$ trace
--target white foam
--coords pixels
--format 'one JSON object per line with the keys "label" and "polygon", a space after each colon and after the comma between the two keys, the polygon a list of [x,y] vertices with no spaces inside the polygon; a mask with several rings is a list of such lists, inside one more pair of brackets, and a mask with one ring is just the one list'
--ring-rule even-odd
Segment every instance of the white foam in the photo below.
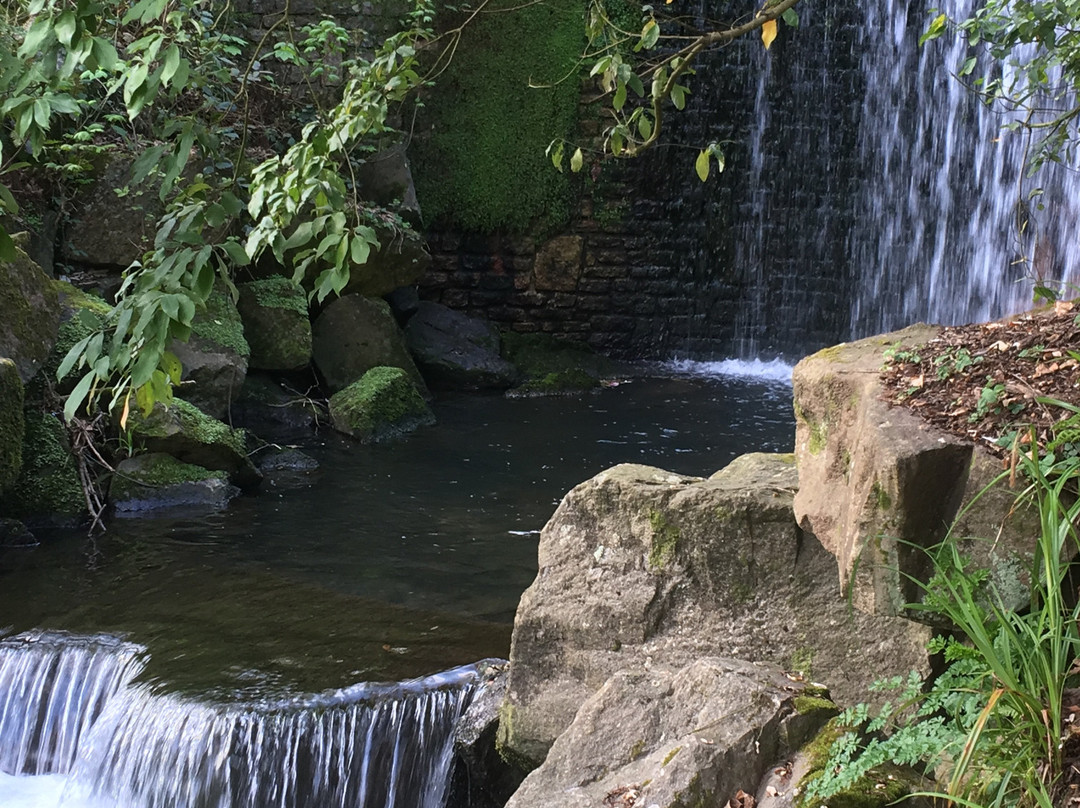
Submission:
{"label": "white foam", "polygon": [[788,385],[792,384],[792,366],[779,359],[768,360],[754,359],[750,360],[730,359],[715,361],[700,361],[684,359],[668,361],[663,366],[677,375],[711,378],[720,378],[729,377],[751,379],[767,382],[778,382]]}
{"label": "white foam", "polygon": [[[59,808],[63,791],[68,779],[66,774],[54,774],[31,776],[14,776],[0,772],[0,804],[6,808]],[[83,808],[87,803],[64,799],[63,808]]]}

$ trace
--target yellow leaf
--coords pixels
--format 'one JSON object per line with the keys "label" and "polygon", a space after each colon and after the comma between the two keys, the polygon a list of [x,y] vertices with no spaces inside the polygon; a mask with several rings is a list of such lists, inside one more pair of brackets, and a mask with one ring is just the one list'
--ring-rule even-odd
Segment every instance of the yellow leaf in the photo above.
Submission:
{"label": "yellow leaf", "polygon": [[774,19],[765,22],[761,28],[761,35],[764,46],[767,51],[777,35],[777,21]]}
{"label": "yellow leaf", "polygon": [[120,426],[121,430],[125,430],[130,411],[130,402],[131,396],[130,392],[125,396],[122,414],[120,420]]}

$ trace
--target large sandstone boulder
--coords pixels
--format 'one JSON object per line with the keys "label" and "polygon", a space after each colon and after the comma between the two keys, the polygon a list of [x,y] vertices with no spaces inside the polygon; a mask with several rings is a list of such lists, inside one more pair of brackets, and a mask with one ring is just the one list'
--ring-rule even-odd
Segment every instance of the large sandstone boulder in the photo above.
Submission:
{"label": "large sandstone boulder", "polygon": [[606,805],[656,806],[660,808],[683,808],[702,805],[722,806],[740,791],[752,794],[767,769],[793,752],[836,712],[822,709],[799,710],[800,702],[816,703],[818,699],[799,698],[803,685],[792,681],[777,667],[706,656],[678,670],[662,665],[637,664],[612,676],[584,703],[565,732],[556,740],[543,764],[529,775],[507,804],[507,808],[593,808]]}
{"label": "large sandstone boulder", "polygon": [[521,379],[518,369],[500,356],[500,336],[494,326],[485,321],[462,314],[436,303],[424,301],[419,303],[418,310],[409,320],[405,330],[407,345],[425,377],[434,386],[472,390],[489,388],[504,389],[512,386]]}
{"label": "large sandstone boulder", "polygon": [[363,443],[385,442],[435,422],[435,416],[406,373],[399,368],[375,367],[368,371],[357,381],[332,396],[329,401],[329,411],[335,429],[351,436]]}
{"label": "large sandstone boulder", "polygon": [[57,290],[53,282],[27,255],[22,248],[27,245],[27,238],[22,234],[16,236],[16,259],[10,262],[0,261],[0,355],[13,361],[24,384],[32,378],[47,358],[56,340],[60,321],[60,310]]}
{"label": "large sandstone boulder", "polygon": [[232,482],[242,488],[255,488],[261,480],[261,476],[247,455],[244,430],[235,429],[209,416],[188,402],[175,398],[169,407],[157,402],[148,417],[135,410],[130,414],[127,424],[134,440],[148,452],[166,453],[185,463],[211,470],[225,471]]}
{"label": "large sandstone boulder", "polygon": [[600,474],[569,492],[540,536],[538,577],[521,598],[513,630],[510,683],[500,731],[501,744],[535,765],[543,759],[552,742],[570,723],[581,704],[616,671],[645,658],[675,667],[712,654],[770,663],[818,677],[844,702],[864,699],[866,686],[879,676],[912,669],[927,670],[927,628],[903,619],[872,616],[850,610],[837,587],[835,559],[796,525],[791,504],[797,475],[791,455],[746,455],[708,479],[687,477],[644,466],[622,464]]}
{"label": "large sandstone boulder", "polygon": [[238,398],[247,373],[250,349],[244,335],[244,326],[237,308],[230,295],[217,289],[207,300],[204,308],[199,311],[193,321],[190,337],[185,343],[175,339],[169,348],[182,363],[182,390],[186,400],[214,418],[224,418],[233,402]]}
{"label": "large sandstone boulder", "polygon": [[275,276],[266,279],[239,284],[238,308],[243,322],[244,335],[250,348],[250,368],[275,371],[294,371],[306,367],[311,359],[312,335],[306,295],[301,287],[283,276]]}
{"label": "large sandstone boulder", "polygon": [[0,493],[17,479],[22,463],[23,442],[25,430],[25,424],[23,412],[24,398],[24,388],[14,363],[7,358],[0,358]]}
{"label": "large sandstone boulder", "polygon": [[313,352],[315,362],[330,389],[335,392],[343,389],[357,380],[371,368],[379,366],[397,367],[406,371],[422,393],[426,394],[426,386],[406,347],[404,338],[388,306],[384,301],[357,295],[347,295],[334,301],[322,312],[313,325]]}
{"label": "large sandstone boulder", "polygon": [[[897,332],[825,349],[799,362],[793,375],[797,454],[800,484],[793,506],[799,523],[837,558],[840,582],[860,611],[894,616],[922,596],[919,582],[928,580],[932,566],[926,550],[941,542],[959,511],[1002,472],[999,462],[982,448],[929,425],[906,409],[885,403],[879,376],[886,349],[906,350],[929,341],[939,333],[936,328],[919,324]],[[965,514],[954,534],[985,539],[965,541],[964,552],[991,571],[995,585],[1004,596],[1014,592],[1019,606],[1026,590],[1022,580],[1029,548],[1038,530],[1037,515],[1028,510],[1013,510],[1015,492],[1001,486],[980,497],[978,507]]]}

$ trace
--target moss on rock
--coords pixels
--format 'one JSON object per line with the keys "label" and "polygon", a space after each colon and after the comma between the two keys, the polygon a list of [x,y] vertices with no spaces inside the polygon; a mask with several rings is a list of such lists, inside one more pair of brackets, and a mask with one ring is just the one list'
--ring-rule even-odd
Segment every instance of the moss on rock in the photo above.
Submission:
{"label": "moss on rock", "polygon": [[83,513],[85,501],[66,431],[58,418],[48,413],[30,410],[25,412],[25,429],[22,452],[23,462],[19,477],[3,496],[3,510],[6,515],[31,521],[39,521],[68,523],[74,521]]}
{"label": "moss on rock", "polygon": [[[898,767],[889,766],[871,771],[867,776],[848,788],[828,798],[828,808],[883,808],[900,800],[911,793],[910,777]],[[828,760],[831,747],[845,731],[834,718],[828,722],[800,752],[806,759],[807,769],[799,784],[799,795],[795,801],[796,808],[817,808],[818,802],[808,802],[805,797],[807,785],[820,776]]]}
{"label": "moss on rock", "polygon": [[209,342],[230,350],[242,357],[249,357],[250,348],[245,338],[243,324],[237,308],[230,296],[220,290],[215,290],[206,301],[205,309],[196,314],[192,324],[192,337]]}
{"label": "moss on rock", "polygon": [[653,532],[650,550],[648,557],[648,564],[651,569],[658,570],[662,569],[675,559],[680,533],[677,527],[669,523],[665,515],[657,510],[650,510],[649,515],[650,526]]}
{"label": "moss on rock", "polygon": [[383,441],[435,422],[435,417],[406,372],[399,368],[380,366],[368,371],[357,381],[332,396],[329,402],[330,415],[335,428],[366,443]]}
{"label": "moss on rock", "polygon": [[23,412],[24,396],[24,389],[15,365],[10,359],[0,358],[0,492],[12,484],[18,477],[22,464],[25,424]]}
{"label": "moss on rock", "polygon": [[202,504],[221,505],[239,491],[227,485],[227,475],[224,471],[208,469],[181,461],[165,453],[149,453],[126,459],[120,463],[110,482],[109,499],[119,511],[138,511],[178,505]]}
{"label": "moss on rock", "polygon": [[28,245],[28,235],[16,234],[16,258],[11,261],[0,261],[0,329],[0,354],[14,361],[24,384],[33,377],[48,355],[56,338],[60,317],[57,290],[52,281],[25,252],[23,248]]}
{"label": "moss on rock", "polygon": [[241,284],[238,308],[243,321],[244,335],[250,347],[250,366],[257,369],[290,371],[305,367],[311,358],[312,348],[312,330],[308,314],[307,297],[303,289],[284,276],[275,276],[267,279]]}
{"label": "moss on rock", "polygon": [[596,353],[584,343],[561,340],[545,334],[523,334],[510,333],[503,335],[501,352],[504,357],[516,367],[527,380],[514,390],[514,394],[548,394],[583,391],[599,386],[601,377],[613,375],[617,372],[617,364]]}

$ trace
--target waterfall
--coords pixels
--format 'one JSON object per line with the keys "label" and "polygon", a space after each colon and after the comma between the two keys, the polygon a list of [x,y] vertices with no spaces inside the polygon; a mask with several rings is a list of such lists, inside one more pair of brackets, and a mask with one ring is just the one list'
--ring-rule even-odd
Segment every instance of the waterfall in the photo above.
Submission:
{"label": "waterfall", "polygon": [[[954,19],[968,18],[977,5],[969,0],[911,4],[897,0],[878,0],[865,4],[861,65],[866,81],[858,148],[863,169],[848,250],[858,284],[850,307],[853,337],[892,329],[920,320],[952,324],[996,318],[1031,306],[1033,276],[1053,281],[1076,276],[1079,179],[1075,172],[1051,165],[1029,180],[1023,176],[1025,136],[1002,128],[1011,116],[987,106],[950,74],[969,56],[966,41],[950,34],[919,48],[918,35],[928,26],[930,8],[939,6]],[[1026,197],[1037,184],[1044,188],[1041,211]],[[996,67],[987,63],[980,70],[989,79]],[[1027,222],[1023,236],[1016,225]]]}
{"label": "waterfall", "polygon": [[32,632],[0,640],[0,773],[34,775],[67,771],[73,763],[81,741],[112,698],[129,684],[142,668],[142,648],[107,636],[78,637],[60,632]]}
{"label": "waterfall", "polygon": [[453,729],[483,678],[484,662],[419,679],[388,685],[361,684],[335,691],[277,701],[245,703],[205,703],[193,698],[155,692],[147,684],[131,683],[142,667],[143,648],[108,637],[80,638],[62,634],[28,634],[0,641],[0,770],[10,774],[67,773],[64,801],[112,808],[271,808],[442,808],[453,757]]}

